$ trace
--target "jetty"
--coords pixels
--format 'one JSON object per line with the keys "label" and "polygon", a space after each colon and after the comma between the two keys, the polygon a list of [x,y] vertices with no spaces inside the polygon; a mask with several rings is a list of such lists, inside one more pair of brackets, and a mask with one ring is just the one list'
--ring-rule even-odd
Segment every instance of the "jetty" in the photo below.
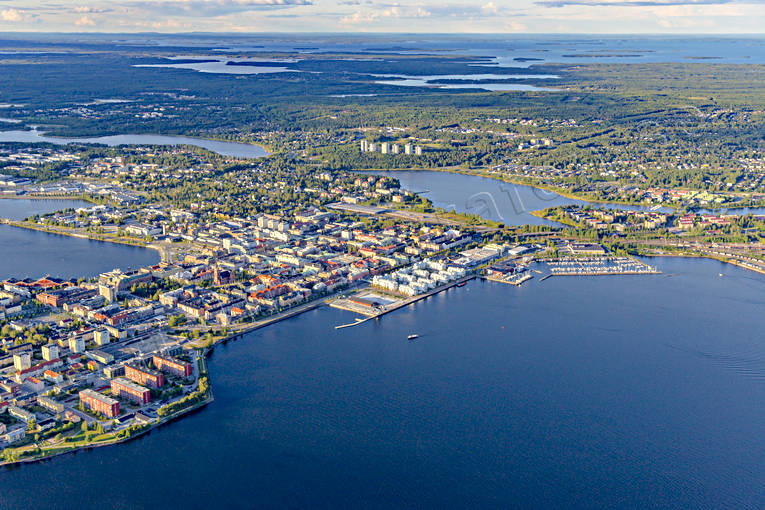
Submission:
{"label": "jetty", "polygon": [[516,286],[521,286],[525,282],[533,278],[531,274],[526,273],[521,276],[512,276],[504,278],[492,276],[485,278],[490,281],[502,283],[509,284]]}
{"label": "jetty", "polygon": [[[358,318],[352,323],[335,326],[335,329],[342,329],[362,324],[370,320],[377,319],[387,314],[416,302],[422,300],[465,282],[476,278],[476,274],[471,274],[435,288],[425,293],[414,296],[404,299],[397,300],[385,305],[379,306],[365,313],[366,317],[362,319]],[[332,307],[360,313],[354,305],[354,300],[350,300],[346,298],[333,301],[330,305]]]}

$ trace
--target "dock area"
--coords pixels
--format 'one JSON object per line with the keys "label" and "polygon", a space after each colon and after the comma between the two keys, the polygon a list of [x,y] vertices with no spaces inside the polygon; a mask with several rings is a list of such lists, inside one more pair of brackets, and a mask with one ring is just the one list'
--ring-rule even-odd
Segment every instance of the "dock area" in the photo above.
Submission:
{"label": "dock area", "polygon": [[634,275],[661,274],[661,271],[654,267],[635,259],[628,257],[593,257],[589,258],[567,258],[554,260],[546,262],[551,274],[548,276],[591,276],[614,275]]}
{"label": "dock area", "polygon": [[369,317],[377,316],[379,312],[385,309],[386,307],[396,303],[396,298],[369,290],[361,291],[351,296],[336,299],[329,303],[331,307],[352,312]]}
{"label": "dock area", "polygon": [[[471,274],[435,288],[425,293],[414,296],[404,299],[395,300],[388,296],[384,296],[391,301],[390,303],[367,306],[359,303],[360,299],[367,298],[371,295],[376,297],[381,295],[370,291],[367,295],[352,298],[343,298],[335,300],[329,304],[332,307],[354,312],[367,316],[363,319],[356,318],[356,322],[335,326],[335,329],[341,329],[361,324],[372,319],[376,319],[394,311],[458,285],[462,283],[476,278],[476,275]],[[360,307],[364,307],[363,311]]]}
{"label": "dock area", "polygon": [[525,282],[532,279],[534,277],[530,274],[526,273],[521,276],[517,277],[513,276],[507,278],[503,278],[494,276],[488,276],[486,279],[490,281],[502,283],[517,286],[521,286]]}

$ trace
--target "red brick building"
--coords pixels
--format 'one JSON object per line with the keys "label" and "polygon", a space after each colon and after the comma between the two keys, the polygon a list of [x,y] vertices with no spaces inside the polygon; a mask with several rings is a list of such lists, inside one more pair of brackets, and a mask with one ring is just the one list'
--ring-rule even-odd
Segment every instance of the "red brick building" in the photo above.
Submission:
{"label": "red brick building", "polygon": [[192,374],[192,368],[191,363],[170,357],[164,357],[156,355],[153,358],[154,367],[161,371],[165,371],[180,377],[190,377]]}
{"label": "red brick building", "polygon": [[125,368],[125,376],[136,383],[154,388],[161,388],[164,384],[164,375],[160,372],[139,366],[133,365],[127,365]]}
{"label": "red brick building", "polygon": [[120,377],[111,381],[111,390],[113,395],[133,401],[141,405],[149,403],[151,399],[150,390],[127,379]]}
{"label": "red brick building", "polygon": [[111,418],[118,416],[120,412],[120,406],[118,401],[89,389],[87,389],[79,392],[79,399],[84,408],[104,415]]}

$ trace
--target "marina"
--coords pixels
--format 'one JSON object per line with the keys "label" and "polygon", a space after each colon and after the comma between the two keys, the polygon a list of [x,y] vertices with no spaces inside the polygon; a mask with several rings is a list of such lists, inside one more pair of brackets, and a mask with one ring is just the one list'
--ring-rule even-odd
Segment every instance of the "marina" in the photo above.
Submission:
{"label": "marina", "polygon": [[576,258],[566,258],[551,260],[545,262],[551,273],[550,276],[590,276],[613,275],[634,275],[661,274],[661,271],[657,268],[635,259],[628,257],[619,257],[608,256],[604,257]]}

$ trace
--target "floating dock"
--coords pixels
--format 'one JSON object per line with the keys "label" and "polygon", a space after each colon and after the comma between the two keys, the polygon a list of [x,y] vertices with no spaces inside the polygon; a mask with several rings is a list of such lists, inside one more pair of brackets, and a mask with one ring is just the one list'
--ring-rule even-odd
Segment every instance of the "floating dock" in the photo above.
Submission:
{"label": "floating dock", "polygon": [[512,278],[508,279],[495,277],[487,277],[487,280],[495,282],[503,283],[517,286],[521,286],[525,282],[533,278],[532,274],[526,274],[519,278]]}

